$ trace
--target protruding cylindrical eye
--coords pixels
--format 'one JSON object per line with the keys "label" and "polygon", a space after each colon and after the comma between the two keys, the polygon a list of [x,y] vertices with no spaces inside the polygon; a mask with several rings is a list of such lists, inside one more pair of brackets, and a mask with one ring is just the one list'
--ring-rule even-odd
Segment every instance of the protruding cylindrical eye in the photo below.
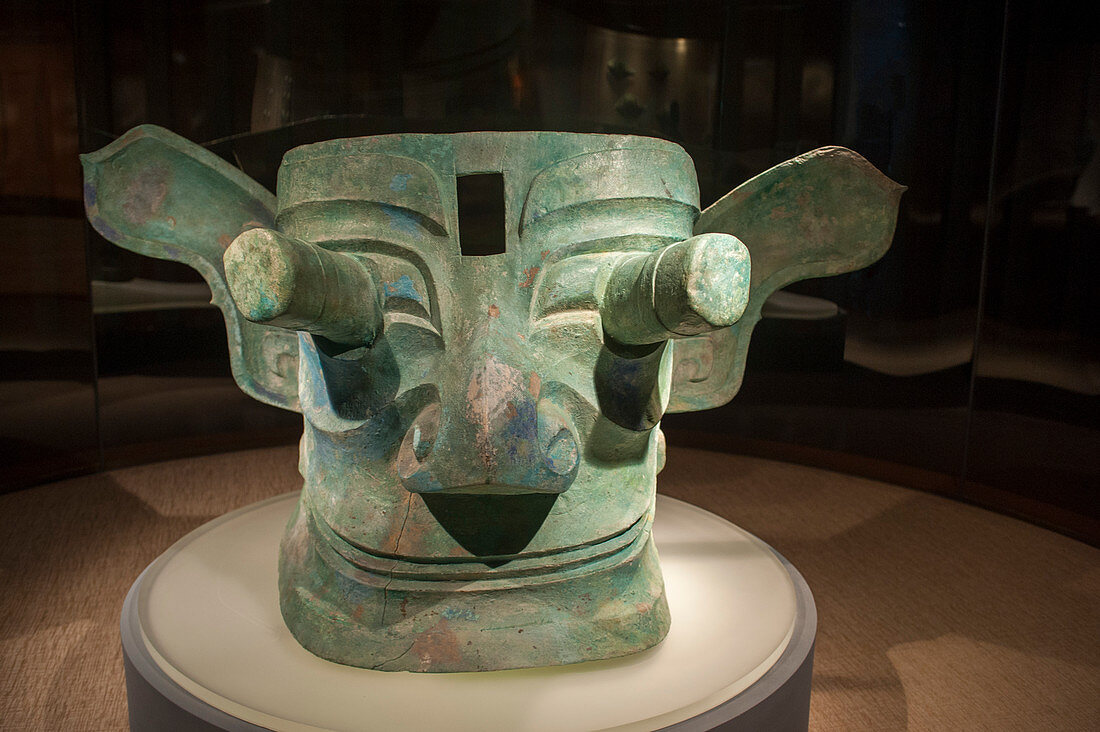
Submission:
{"label": "protruding cylindrical eye", "polygon": [[367,263],[348,254],[330,251],[267,229],[251,229],[240,234],[225,252],[223,260],[230,293],[238,308],[247,319],[258,323],[311,332],[338,343],[360,346],[372,343],[382,328],[381,291]]}
{"label": "protruding cylindrical eye", "polygon": [[610,278],[601,311],[605,331],[620,343],[639,345],[658,342],[671,338],[696,335],[734,324],[741,317],[747,304],[750,282],[749,252],[735,236],[711,233],[699,235],[649,254],[626,258],[617,265]]}

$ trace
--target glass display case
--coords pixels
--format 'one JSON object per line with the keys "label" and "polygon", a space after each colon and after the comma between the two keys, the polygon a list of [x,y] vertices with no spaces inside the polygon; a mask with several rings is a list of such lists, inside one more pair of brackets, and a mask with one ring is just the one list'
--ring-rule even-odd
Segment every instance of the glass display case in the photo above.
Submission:
{"label": "glass display case", "polygon": [[785,159],[823,145],[847,145],[907,187],[891,251],[866,271],[796,284],[772,298],[756,331],[742,393],[722,410],[668,417],[663,423],[671,442],[732,449],[870,475],[987,505],[1096,541],[1095,487],[1100,480],[1098,241],[1100,228],[1100,33],[1067,12],[1030,2],[928,3],[859,0],[786,2],[678,1],[381,2],[264,0],[16,2],[0,8],[0,221],[12,260],[0,276],[1,441],[6,489],[114,465],[297,440],[301,418],[247,399],[231,381],[223,321],[200,278],[183,265],[143,258],[112,246],[84,224],[77,153],[97,150],[137,123],[156,123],[199,143],[273,190],[281,155],[294,146],[333,138],[409,131],[546,130],[629,133],[666,138],[684,146],[696,163],[704,206],[746,179]]}

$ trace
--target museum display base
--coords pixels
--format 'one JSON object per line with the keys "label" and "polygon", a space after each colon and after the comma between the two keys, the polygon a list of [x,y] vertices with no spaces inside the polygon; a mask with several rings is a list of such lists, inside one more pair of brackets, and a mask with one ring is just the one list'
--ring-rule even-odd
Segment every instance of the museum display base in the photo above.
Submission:
{"label": "museum display base", "polygon": [[424,674],[376,671],[333,664],[310,654],[293,639],[280,617],[276,576],[279,539],[298,497],[293,492],[229,513],[188,534],[152,563],[132,586],[123,608],[121,627],[131,728],[137,730],[502,730],[533,732],[544,730],[803,730],[807,729],[816,616],[812,595],[798,572],[776,552],[755,537],[712,513],[675,499],[658,496],[654,534],[663,569],[673,625],[666,639],[655,648],[623,658],[553,667],[477,673]]}

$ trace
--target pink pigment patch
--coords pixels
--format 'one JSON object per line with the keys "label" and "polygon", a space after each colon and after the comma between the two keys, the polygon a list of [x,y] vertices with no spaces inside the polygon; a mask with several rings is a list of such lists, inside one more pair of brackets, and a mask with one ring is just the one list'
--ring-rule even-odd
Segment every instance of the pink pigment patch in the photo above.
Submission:
{"label": "pink pigment patch", "polygon": [[524,273],[525,279],[520,283],[520,287],[527,288],[532,286],[535,278],[540,270],[540,267],[536,266],[525,268]]}
{"label": "pink pigment patch", "polygon": [[122,207],[123,213],[129,222],[136,225],[143,225],[159,213],[162,205],[167,196],[171,173],[165,166],[157,165],[143,169],[132,178],[127,187]]}
{"label": "pink pigment patch", "polygon": [[523,398],[523,381],[521,371],[491,356],[472,374],[466,393],[466,417],[476,428],[476,439],[478,450],[487,467],[493,469],[496,459],[492,438],[495,431],[512,418],[517,411],[513,400]]}
{"label": "pink pigment patch", "polygon": [[462,655],[456,635],[450,628],[446,619],[441,619],[436,625],[418,635],[410,650],[420,658],[418,670],[426,671],[434,665],[455,666],[461,663]]}

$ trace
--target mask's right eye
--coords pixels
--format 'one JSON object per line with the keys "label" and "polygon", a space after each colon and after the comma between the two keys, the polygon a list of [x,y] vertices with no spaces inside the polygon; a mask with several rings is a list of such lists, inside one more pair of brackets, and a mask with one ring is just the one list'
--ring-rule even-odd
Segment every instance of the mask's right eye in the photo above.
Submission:
{"label": "mask's right eye", "polygon": [[370,258],[378,275],[383,301],[383,313],[403,313],[419,317],[433,322],[432,293],[429,280],[419,266],[405,258],[385,254],[371,253]]}
{"label": "mask's right eye", "polygon": [[369,268],[377,283],[381,314],[387,326],[399,322],[425,329],[438,336],[440,332],[440,315],[436,291],[430,268],[416,250],[386,240],[365,239],[326,240],[322,246],[327,250],[339,252],[363,263]]}
{"label": "mask's right eye", "polygon": [[333,251],[293,238],[275,230],[258,228],[242,232],[227,249],[223,258],[226,280],[231,296],[244,317],[253,322],[313,333],[339,344],[355,347],[371,345],[383,326],[378,280],[369,260]]}

